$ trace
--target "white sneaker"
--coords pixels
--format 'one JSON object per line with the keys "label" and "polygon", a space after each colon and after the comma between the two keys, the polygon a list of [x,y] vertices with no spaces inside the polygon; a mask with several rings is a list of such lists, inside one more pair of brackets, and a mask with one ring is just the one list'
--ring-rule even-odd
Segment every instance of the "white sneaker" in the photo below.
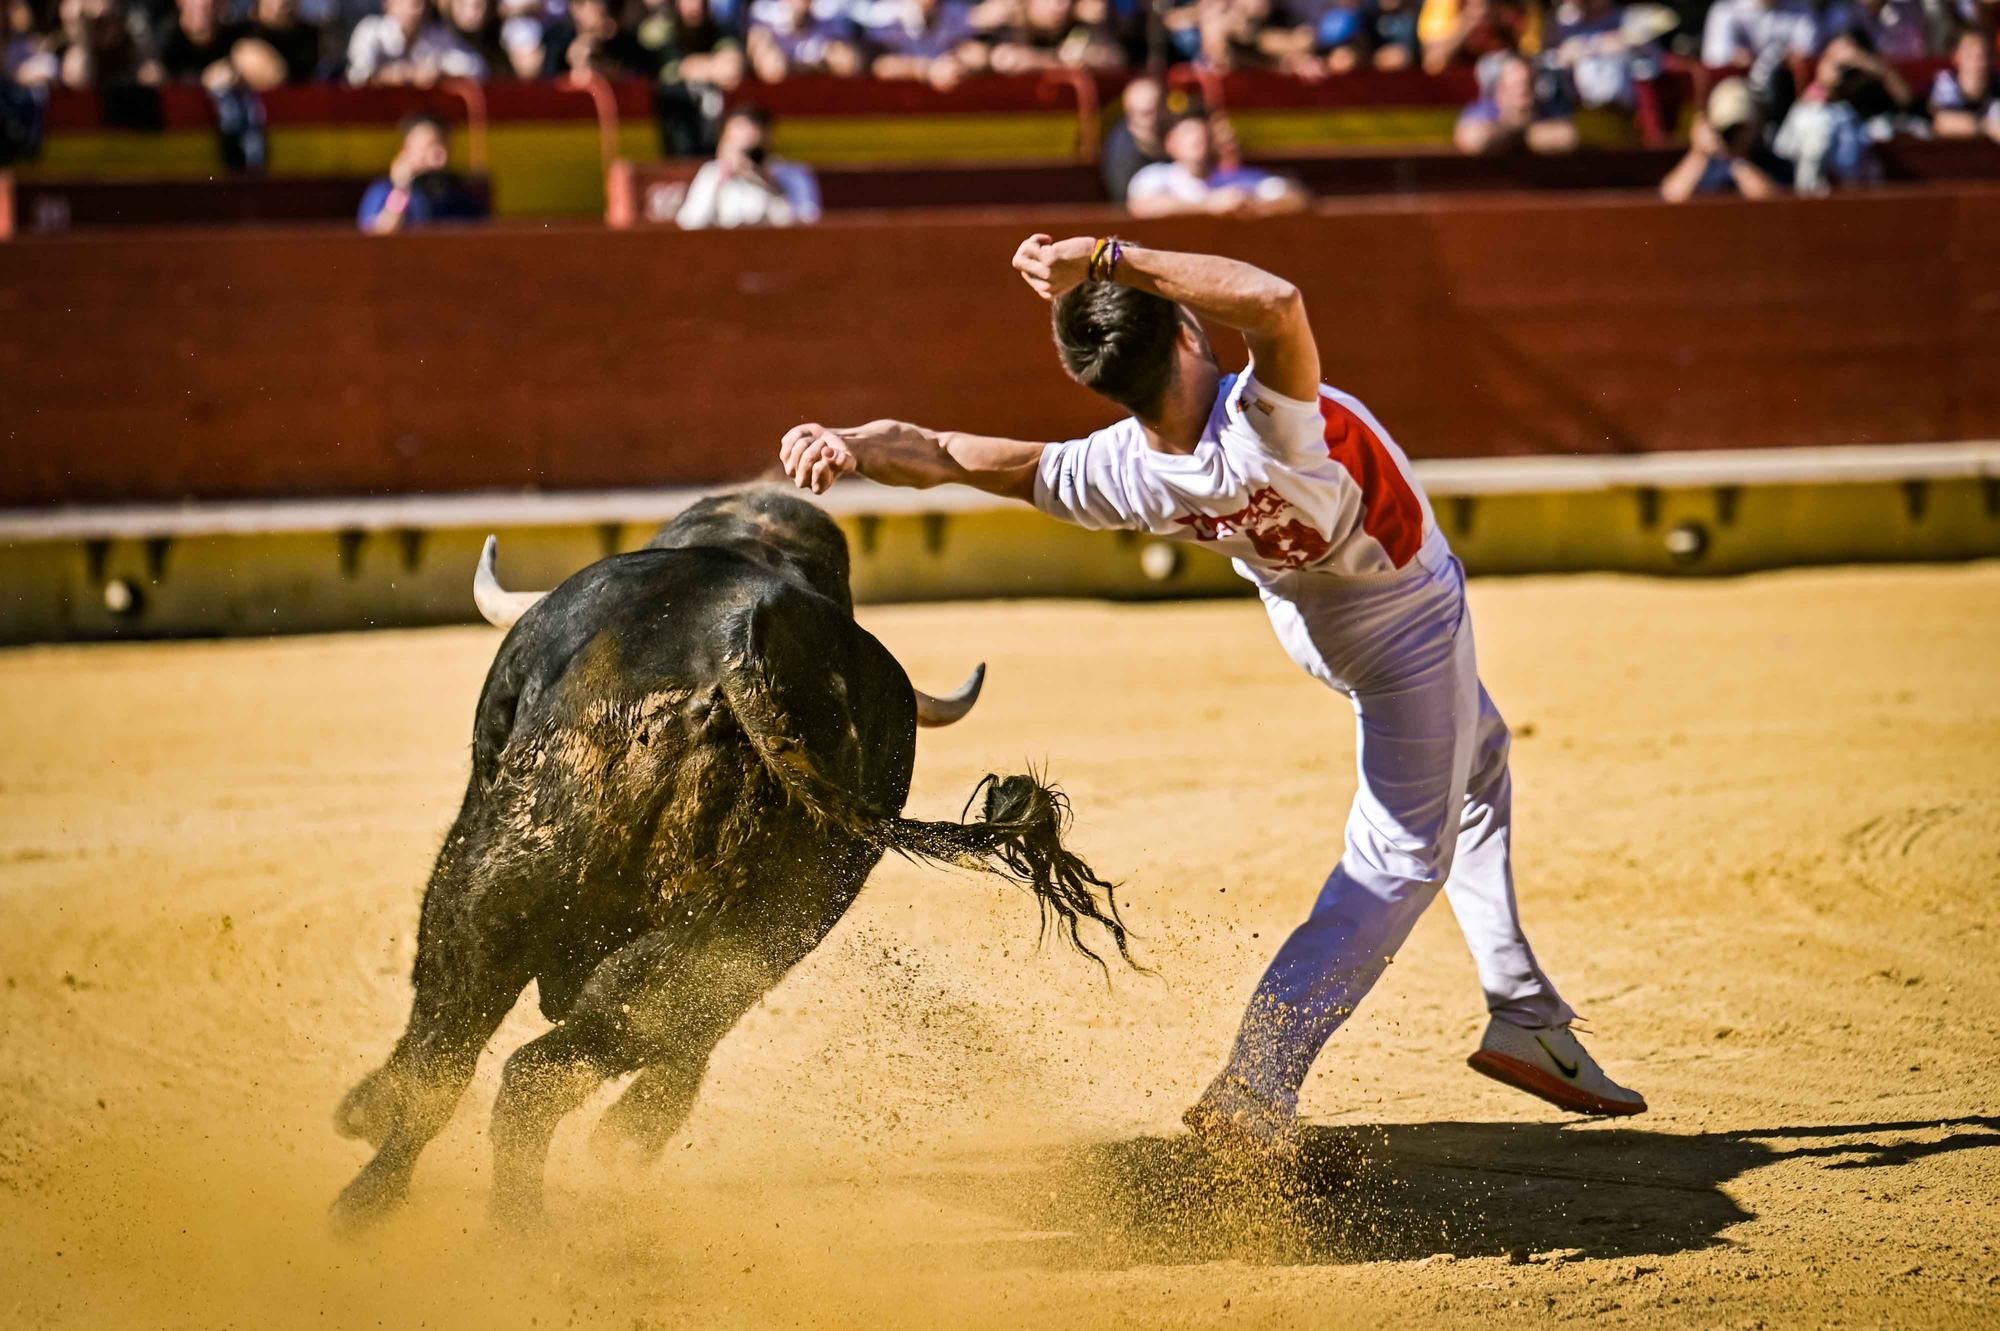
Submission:
{"label": "white sneaker", "polygon": [[1490,1020],[1479,1049],[1468,1058],[1469,1066],[1492,1079],[1527,1092],[1566,1110],[1584,1114],[1621,1116],[1642,1113],[1647,1107],[1644,1097],[1608,1078],[1568,1026],[1521,1027],[1496,1017]]}
{"label": "white sneaker", "polygon": [[1211,1084],[1198,1102],[1182,1114],[1182,1122],[1208,1149],[1278,1161],[1296,1160],[1300,1148],[1296,1117],[1281,1110],[1253,1091],[1244,1079],[1224,1073]]}

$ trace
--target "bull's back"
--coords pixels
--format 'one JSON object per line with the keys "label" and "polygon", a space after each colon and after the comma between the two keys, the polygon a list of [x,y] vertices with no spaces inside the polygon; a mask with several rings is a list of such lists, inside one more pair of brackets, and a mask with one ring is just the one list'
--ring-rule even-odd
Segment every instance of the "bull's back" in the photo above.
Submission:
{"label": "bull's back", "polygon": [[505,769],[535,768],[567,782],[566,801],[590,820],[644,818],[659,792],[698,783],[713,798],[729,798],[731,784],[755,785],[758,756],[728,704],[728,683],[751,675],[774,700],[805,754],[872,805],[900,811],[914,758],[914,701],[907,678],[889,654],[841,605],[752,561],[720,549],[645,550],[600,561],[563,584],[515,628],[490,670],[475,734],[475,776],[483,766],[495,782]]}

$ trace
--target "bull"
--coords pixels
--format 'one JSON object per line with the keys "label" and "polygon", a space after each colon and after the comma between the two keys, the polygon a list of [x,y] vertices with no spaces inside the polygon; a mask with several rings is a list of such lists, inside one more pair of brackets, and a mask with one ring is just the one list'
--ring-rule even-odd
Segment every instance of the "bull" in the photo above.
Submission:
{"label": "bull", "polygon": [[492,1116],[493,1212],[505,1222],[531,1221],[541,1213],[547,1150],[557,1123],[607,1080],[637,1074],[599,1123],[599,1136],[656,1153],[687,1118],[713,1049],[743,1014],[829,934],[885,853],[993,871],[1027,888],[1071,946],[1103,965],[1078,930],[1091,921],[1132,961],[1112,887],[1063,844],[1069,810],[1060,792],[1032,776],[987,777],[978,821],[930,822],[901,817],[911,780],[917,725],[955,721],[976,699],[982,674],[946,699],[917,693],[898,661],[854,620],[845,536],[817,506],[781,491],[749,491],[703,500],[666,525],[647,548],[596,562],[544,596],[505,592],[494,575],[490,538],[474,586],[481,612],[510,631],[488,673],[476,710],[469,784],[423,893],[408,1026],[384,1063],[345,1095],[335,1127],[376,1150],[334,1205],[335,1224],[354,1229],[392,1210],[405,1196],[421,1150],[447,1123],[496,1027],[532,980],[551,1029],[509,1056]]}

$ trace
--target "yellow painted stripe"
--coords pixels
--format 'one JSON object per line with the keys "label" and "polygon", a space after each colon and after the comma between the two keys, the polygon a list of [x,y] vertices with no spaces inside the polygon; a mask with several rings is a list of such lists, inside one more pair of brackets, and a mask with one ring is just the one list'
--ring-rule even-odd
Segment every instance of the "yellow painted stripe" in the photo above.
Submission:
{"label": "yellow painted stripe", "polygon": [[774,148],[783,155],[814,164],[949,161],[988,161],[1063,158],[1074,154],[1077,146],[1077,119],[1072,113],[1000,113],[941,116],[892,115],[789,118],[776,124]]}

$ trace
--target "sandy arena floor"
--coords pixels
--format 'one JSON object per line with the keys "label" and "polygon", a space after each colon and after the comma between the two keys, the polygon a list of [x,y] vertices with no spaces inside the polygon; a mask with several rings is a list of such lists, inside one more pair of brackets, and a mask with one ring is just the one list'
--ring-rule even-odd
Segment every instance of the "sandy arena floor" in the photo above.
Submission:
{"label": "sandy arena floor", "polygon": [[[1120,977],[1112,990],[1069,954],[1034,950],[1028,898],[971,877],[887,864],[838,932],[725,1042],[690,1128],[648,1172],[600,1168],[584,1142],[593,1108],[560,1136],[550,1175],[557,1228],[532,1242],[486,1228],[484,1123],[497,1057],[423,1164],[409,1213],[357,1244],[329,1237],[323,1209],[364,1157],[328,1126],[340,1093],[383,1054],[404,1017],[417,892],[462,788],[470,708],[498,635],[482,630],[0,653],[0,1325],[28,1327],[381,1327],[1058,1326],[1994,1325],[2000,1295],[2000,565],[1811,573],[1681,584],[1595,577],[1475,585],[1485,676],[1516,727],[1520,882],[1537,949],[1594,1026],[1593,1049],[1656,1107],[1624,1125],[1574,1123],[1465,1069],[1483,1012],[1447,908],[1436,908],[1307,1087],[1316,1153],[1358,1142],[1369,1163],[1277,1194],[1215,1171],[1178,1139],[1177,1114],[1217,1065],[1254,976],[1331,864],[1352,782],[1349,713],[1285,662],[1251,602],[1144,608],[1067,604],[875,608],[864,619],[934,689],[990,660],[989,696],[968,724],[923,736],[913,811],[952,815],[979,774],[1044,758],[1076,800],[1079,848],[1129,882],[1127,911],[1163,978]],[[495,1042],[503,1054],[538,1024],[524,1007]]]}

